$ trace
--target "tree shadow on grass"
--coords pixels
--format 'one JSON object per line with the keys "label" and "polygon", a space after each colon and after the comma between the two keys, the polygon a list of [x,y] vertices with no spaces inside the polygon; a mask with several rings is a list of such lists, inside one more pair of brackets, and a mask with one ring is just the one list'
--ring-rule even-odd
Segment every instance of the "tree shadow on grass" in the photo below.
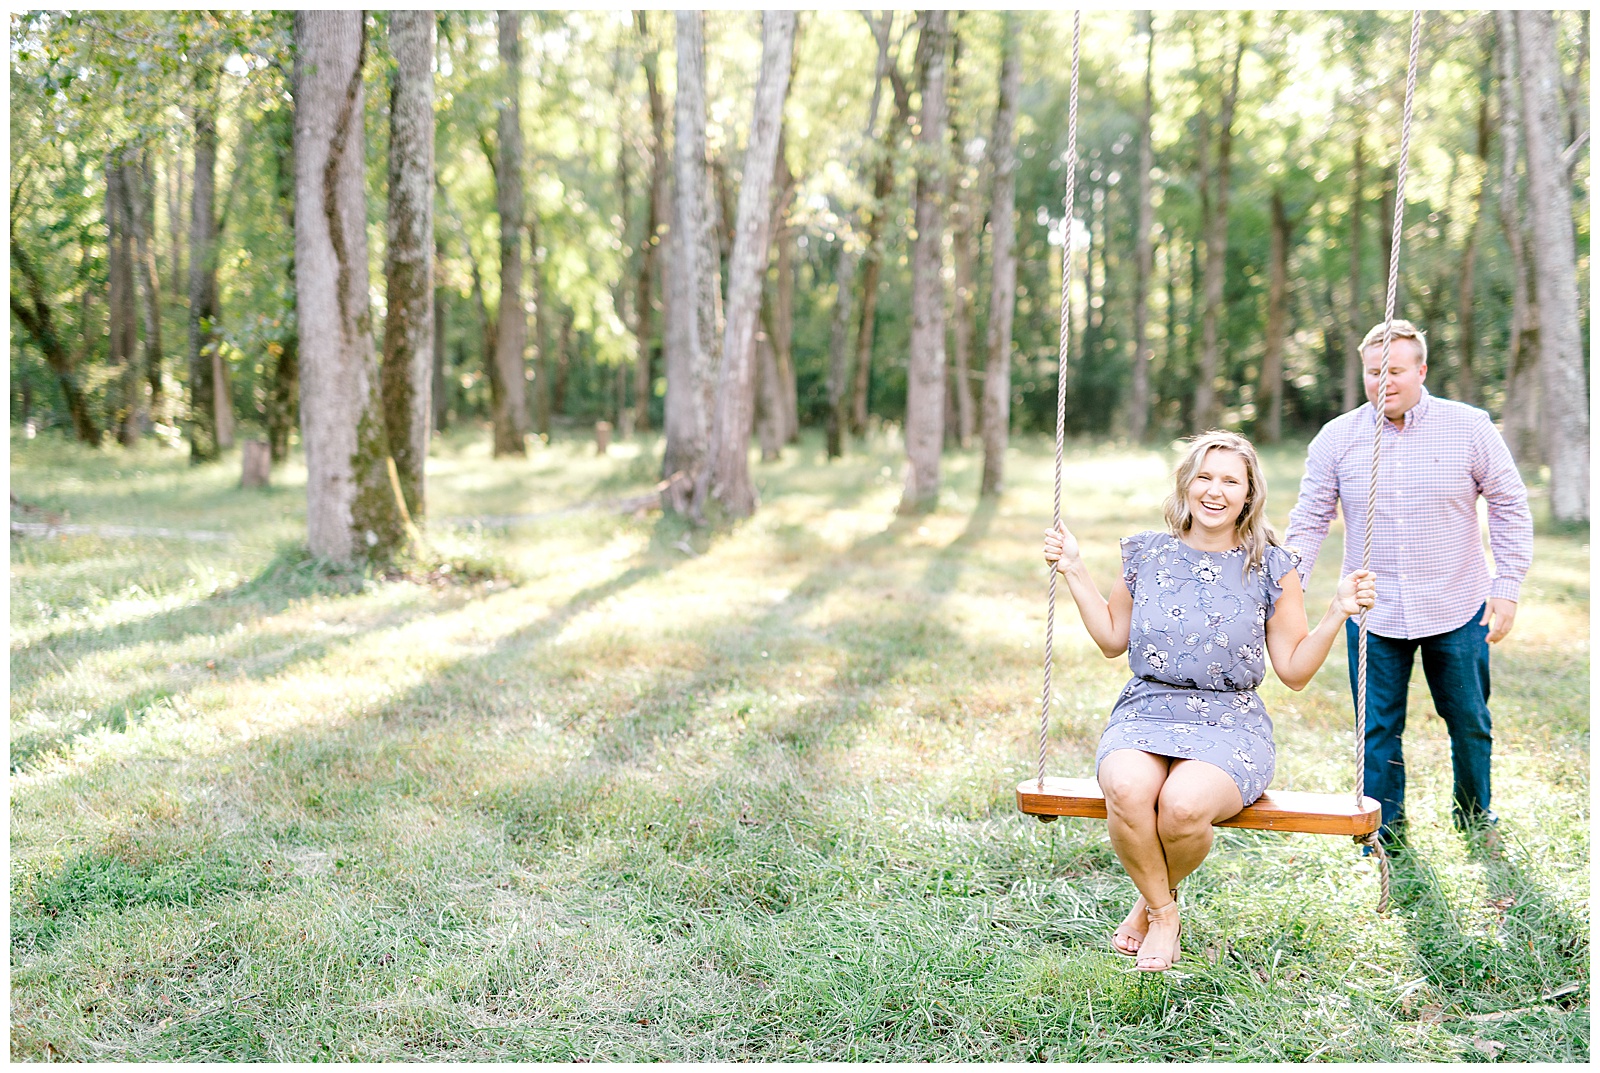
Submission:
{"label": "tree shadow on grass", "polygon": [[[1456,1018],[1480,1017],[1461,1026],[1473,1036],[1506,1044],[1504,1059],[1522,1061],[1578,1061],[1587,1059],[1587,988],[1559,992],[1587,979],[1589,970],[1588,924],[1576,918],[1551,892],[1536,867],[1521,867],[1509,853],[1488,851],[1475,842],[1468,856],[1482,868],[1487,897],[1484,904],[1464,905],[1450,893],[1433,863],[1414,849],[1399,855],[1393,864],[1393,900],[1412,945],[1417,970],[1448,999]],[[1570,1009],[1581,1002],[1581,1017],[1567,1016]]]}

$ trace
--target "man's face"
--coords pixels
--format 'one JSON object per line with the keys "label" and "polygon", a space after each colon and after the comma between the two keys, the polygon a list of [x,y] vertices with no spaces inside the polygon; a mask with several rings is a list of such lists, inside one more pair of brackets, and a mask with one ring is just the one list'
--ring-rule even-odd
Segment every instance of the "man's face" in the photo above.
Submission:
{"label": "man's face", "polygon": [[[1408,338],[1391,339],[1385,400],[1381,403],[1385,418],[1397,421],[1420,401],[1427,365],[1421,361],[1421,350],[1416,341]],[[1381,368],[1382,346],[1381,341],[1369,346],[1363,353],[1363,369],[1367,399],[1377,408],[1380,404],[1377,395]]]}

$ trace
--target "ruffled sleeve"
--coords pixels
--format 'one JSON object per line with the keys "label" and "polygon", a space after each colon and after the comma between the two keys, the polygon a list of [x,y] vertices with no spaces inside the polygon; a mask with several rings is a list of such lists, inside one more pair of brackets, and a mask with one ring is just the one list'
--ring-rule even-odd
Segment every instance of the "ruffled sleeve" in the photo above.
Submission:
{"label": "ruffled sleeve", "polygon": [[1266,604],[1266,616],[1269,620],[1274,613],[1276,604],[1282,593],[1282,580],[1285,575],[1296,569],[1300,560],[1299,553],[1293,549],[1270,544],[1264,551],[1262,573],[1264,581]]}
{"label": "ruffled sleeve", "polygon": [[1122,577],[1130,593],[1134,593],[1138,568],[1153,539],[1161,535],[1153,531],[1145,531],[1119,539],[1123,564]]}

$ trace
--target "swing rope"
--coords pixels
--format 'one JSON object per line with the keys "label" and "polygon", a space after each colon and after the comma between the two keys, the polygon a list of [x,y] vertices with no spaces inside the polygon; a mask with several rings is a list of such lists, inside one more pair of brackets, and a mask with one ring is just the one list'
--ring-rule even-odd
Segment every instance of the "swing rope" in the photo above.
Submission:
{"label": "swing rope", "polygon": [[[1399,263],[1422,16],[1418,9],[1412,18],[1400,152],[1397,164],[1395,198],[1379,384],[1362,554],[1362,570],[1370,569],[1381,450],[1382,400],[1386,392],[1398,283]],[[1070,330],[1074,200],[1076,180],[1081,12],[1075,12],[1069,98],[1068,142],[1065,158],[1067,172],[1062,241],[1062,281],[1059,327],[1057,405],[1054,470],[1053,526],[1061,526],[1066,383]],[[1364,793],[1368,657],[1368,611],[1363,609],[1358,616],[1358,652],[1355,742],[1355,798],[1358,809],[1363,805]],[[1037,773],[1038,790],[1044,792],[1052,686],[1053,644],[1058,572],[1050,565]],[[1377,913],[1386,914],[1390,905],[1391,883],[1390,859],[1376,832],[1355,838],[1357,842],[1369,846],[1379,863],[1381,890]],[[1040,821],[1054,820],[1056,816],[1040,814]]]}
{"label": "swing rope", "polygon": [[[1074,17],[1069,103],[1066,191],[1064,201],[1061,303],[1059,321],[1058,378],[1054,473],[1053,527],[1061,526],[1061,504],[1070,309],[1070,289],[1072,274],[1072,246],[1075,181],[1077,162],[1077,134],[1081,10]],[[1039,789],[1044,789],[1048,732],[1052,690],[1053,640],[1058,572],[1054,564],[1048,564],[1049,572],[1048,610],[1043,654],[1044,666],[1037,772]]]}
{"label": "swing rope", "polygon": [[[1386,419],[1383,412],[1396,304],[1404,206],[1404,193],[1407,174],[1422,13],[1418,10],[1413,12],[1400,153],[1397,165],[1394,213],[1385,307],[1385,324],[1380,361],[1372,445],[1372,459],[1365,515],[1361,565],[1363,570],[1370,569],[1375,519],[1383,426]],[[1358,619],[1358,689],[1356,699],[1357,719],[1355,739],[1356,774],[1355,794],[1358,805],[1364,795],[1365,754],[1364,749],[1367,715],[1368,633],[1368,609],[1362,609]],[[1390,859],[1376,831],[1357,840],[1370,847],[1378,859],[1381,881],[1381,893],[1377,911],[1381,915],[1388,911],[1391,885]]]}

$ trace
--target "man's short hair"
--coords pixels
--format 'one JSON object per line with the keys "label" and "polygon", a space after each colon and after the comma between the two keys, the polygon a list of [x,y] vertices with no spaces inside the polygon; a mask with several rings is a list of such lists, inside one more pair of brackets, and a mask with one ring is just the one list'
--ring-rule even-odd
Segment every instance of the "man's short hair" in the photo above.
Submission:
{"label": "man's short hair", "polygon": [[[1425,333],[1408,320],[1396,319],[1388,323],[1392,328],[1392,339],[1410,339],[1416,343],[1420,351],[1419,365],[1427,365],[1427,345]],[[1386,322],[1380,321],[1367,332],[1358,349],[1358,353],[1364,356],[1367,349],[1374,346],[1381,347],[1385,332]]]}

